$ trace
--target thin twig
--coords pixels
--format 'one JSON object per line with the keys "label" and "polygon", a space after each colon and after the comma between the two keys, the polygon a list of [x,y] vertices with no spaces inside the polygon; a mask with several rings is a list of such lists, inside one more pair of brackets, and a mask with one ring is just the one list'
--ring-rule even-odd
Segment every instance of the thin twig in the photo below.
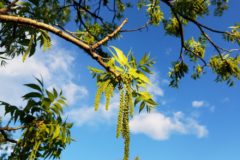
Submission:
{"label": "thin twig", "polygon": [[96,43],[92,45],[92,49],[95,49],[106,42],[110,39],[114,37],[118,32],[119,34],[119,32],[123,26],[127,23],[128,19],[125,19],[111,34],[109,34],[104,38]]}
{"label": "thin twig", "polygon": [[19,130],[25,128],[25,126],[11,127],[7,127],[9,126],[5,127],[0,127],[0,131],[3,131],[1,130],[6,131],[14,131]]}
{"label": "thin twig", "polygon": [[6,133],[2,130],[0,130],[1,133],[4,138],[7,142],[16,143],[17,143],[17,141],[13,139],[10,139]]}

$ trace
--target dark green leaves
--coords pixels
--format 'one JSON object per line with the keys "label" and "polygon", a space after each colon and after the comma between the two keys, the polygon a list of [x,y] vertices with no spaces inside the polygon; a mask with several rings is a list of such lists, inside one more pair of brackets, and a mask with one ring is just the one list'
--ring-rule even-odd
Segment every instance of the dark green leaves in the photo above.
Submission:
{"label": "dark green leaves", "polygon": [[198,16],[202,16],[208,14],[209,10],[208,11],[209,4],[210,6],[209,0],[197,0],[193,1],[185,0],[176,0],[173,5],[174,9],[178,12],[179,12],[184,15],[188,16],[194,19],[198,17]]}
{"label": "dark green leaves", "polygon": [[212,5],[216,6],[215,10],[214,11],[214,15],[217,16],[222,16],[223,12],[228,9],[228,4],[229,0],[212,0],[211,3]]}
{"label": "dark green leaves", "polygon": [[61,91],[59,94],[54,88],[51,92],[43,88],[43,82],[37,78],[38,83],[36,84],[32,83],[24,85],[28,87],[33,91],[28,93],[23,96],[23,99],[27,101],[26,107],[21,108],[11,105],[5,102],[0,102],[0,106],[5,107],[5,114],[9,114],[11,117],[11,121],[16,122],[22,126],[22,135],[19,139],[12,152],[9,158],[12,159],[21,159],[32,160],[42,158],[59,158],[62,151],[72,140],[70,132],[70,129],[73,125],[62,120],[63,106],[66,105],[65,98],[63,97]]}
{"label": "dark green leaves", "polygon": [[171,65],[173,66],[169,73],[169,76],[171,80],[169,86],[174,87],[178,87],[180,79],[183,78],[188,71],[188,66],[183,62],[177,62],[179,61],[175,62]]}

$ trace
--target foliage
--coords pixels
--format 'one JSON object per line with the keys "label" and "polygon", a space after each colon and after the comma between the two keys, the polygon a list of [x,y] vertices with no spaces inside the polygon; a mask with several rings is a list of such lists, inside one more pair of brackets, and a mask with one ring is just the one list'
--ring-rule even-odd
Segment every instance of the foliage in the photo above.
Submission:
{"label": "foliage", "polygon": [[[12,148],[12,147],[5,139],[2,133],[0,135],[0,152],[1,150],[0,160],[7,160],[8,156],[8,152],[6,152]],[[12,134],[10,133],[6,133],[7,136],[11,138],[12,136]],[[0,116],[0,127],[2,127],[2,119]]]}
{"label": "foliage", "polygon": [[[213,71],[217,73],[218,77],[217,75],[216,81],[226,81],[229,86],[232,86],[234,83],[234,79],[240,80],[240,67],[239,69],[240,61],[240,57],[238,56],[234,57],[234,58],[229,56],[231,55],[227,54],[222,57],[222,58],[219,56],[213,56],[210,61],[210,66],[211,66]],[[222,59],[223,57],[223,61]]]}
{"label": "foliage", "polygon": [[[111,1],[107,0],[90,1],[64,0],[65,1],[55,0],[42,1],[36,0],[0,0],[0,62],[3,66],[7,61],[21,55],[23,62],[36,53],[36,49],[39,45],[44,51],[51,47],[51,37],[50,32],[74,44],[82,49],[102,66],[105,70],[89,67],[90,71],[97,80],[97,91],[94,105],[96,110],[98,110],[102,95],[105,95],[106,109],[108,111],[111,97],[118,91],[120,96],[119,101],[119,110],[117,126],[117,138],[121,135],[125,141],[125,151],[124,160],[128,159],[130,138],[128,121],[134,114],[134,107],[139,106],[139,113],[144,109],[149,111],[158,104],[153,100],[151,94],[146,91],[146,87],[151,84],[146,74],[151,74],[151,68],[154,62],[147,53],[137,64],[135,57],[131,52],[126,55],[119,49],[115,47],[110,48],[111,54],[104,51],[104,46],[108,46],[108,42],[121,37],[121,33],[135,31],[139,31],[152,26],[157,27],[162,25],[166,35],[172,36],[178,38],[181,42],[179,55],[177,60],[173,60],[172,67],[169,72],[170,84],[171,87],[178,87],[180,81],[186,74],[190,73],[193,79],[198,79],[206,72],[206,68],[211,69],[216,76],[216,82],[226,82],[229,86],[233,85],[235,81],[240,79],[240,58],[236,52],[240,50],[237,48],[231,49],[220,46],[214,41],[212,33],[221,35],[223,41],[228,43],[235,47],[240,45],[240,28],[238,22],[225,31],[212,28],[201,22],[199,19],[204,18],[212,14],[215,16],[222,16],[228,8],[228,0],[147,0],[129,1],[115,0]],[[65,99],[54,90],[51,92],[43,88],[42,82],[38,80],[40,84],[28,84],[27,86],[36,90],[22,97],[27,101],[27,105],[22,109],[3,102],[0,104],[6,107],[6,112],[11,115],[13,123],[19,123],[25,127],[22,128],[23,136],[18,142],[11,157],[19,156],[23,156],[22,159],[42,157],[59,157],[60,153],[71,140],[70,135],[70,131],[71,125],[62,120],[61,115]],[[122,19],[127,18],[126,13],[130,13],[127,10],[136,6],[140,12],[144,12],[146,17],[141,18],[146,20],[145,24],[135,29],[127,29],[121,30],[123,23],[119,26],[118,24]],[[186,32],[192,25],[198,29],[194,37],[186,39]],[[14,21],[4,19],[3,15],[18,19]],[[23,138],[30,135],[36,137],[31,140]],[[208,48],[215,49],[209,55]],[[23,155],[19,155],[21,151],[25,151]],[[36,24],[44,24],[40,27]],[[58,133],[52,133],[54,129]]]}
{"label": "foliage", "polygon": [[13,151],[9,157],[9,159],[26,159],[32,160],[40,158],[59,158],[62,151],[72,140],[70,132],[70,128],[72,127],[72,123],[67,123],[61,116],[63,112],[63,106],[66,105],[65,98],[62,96],[62,92],[58,93],[54,88],[51,92],[49,90],[45,89],[43,83],[37,78],[38,84],[24,84],[29,88],[33,89],[33,91],[23,96],[23,99],[27,101],[26,106],[21,108],[9,104],[5,102],[0,101],[1,106],[5,107],[5,115],[9,114],[11,118],[9,123],[17,123],[21,125],[20,130],[21,128],[22,136],[18,140],[16,144],[13,149]]}
{"label": "foliage", "polygon": [[129,116],[133,117],[134,111],[134,107],[138,104],[140,104],[139,111],[140,113],[145,107],[148,112],[158,104],[152,99],[152,95],[148,92],[144,90],[146,90],[147,85],[151,85],[150,81],[145,74],[151,74],[150,68],[155,62],[149,58],[151,57],[147,54],[144,55],[141,60],[137,63],[135,58],[130,50],[127,56],[119,49],[113,46],[109,49],[113,56],[107,63],[109,68],[115,71],[119,75],[116,77],[107,71],[96,69],[98,68],[89,67],[90,71],[97,80],[97,91],[95,99],[95,110],[98,110],[101,97],[104,92],[106,103],[106,110],[108,110],[110,99],[114,95],[114,90],[118,90],[120,94],[119,107],[116,136],[118,139],[121,134],[125,141],[124,160],[128,160],[129,152],[130,135],[129,126]]}

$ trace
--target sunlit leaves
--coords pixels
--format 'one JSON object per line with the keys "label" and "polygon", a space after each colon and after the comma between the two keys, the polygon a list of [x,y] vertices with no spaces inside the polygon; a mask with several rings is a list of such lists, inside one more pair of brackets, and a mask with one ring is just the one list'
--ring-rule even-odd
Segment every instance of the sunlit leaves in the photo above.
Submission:
{"label": "sunlit leaves", "polygon": [[9,104],[5,102],[1,102],[0,105],[5,107],[5,114],[9,114],[11,116],[11,120],[14,123],[18,122],[22,127],[22,135],[19,139],[12,152],[9,158],[12,159],[21,159],[32,160],[40,158],[59,158],[62,151],[66,146],[68,144],[72,141],[70,131],[72,124],[66,122],[62,120],[63,106],[66,105],[66,101],[61,92],[59,94],[54,88],[51,92],[45,89],[41,80],[37,79],[38,84],[33,84],[33,83],[24,85],[34,90],[26,94],[23,97],[27,102],[26,106],[22,108],[17,107]]}
{"label": "sunlit leaves", "polygon": [[154,61],[150,59],[150,55],[146,54],[142,57],[138,64],[135,58],[131,52],[126,56],[121,50],[117,48],[112,46],[110,50],[112,53],[112,58],[107,62],[106,62],[110,69],[114,70],[117,75],[115,77],[112,73],[94,68],[90,67],[89,68],[93,76],[97,78],[97,91],[95,99],[95,110],[97,110],[100,103],[101,97],[104,93],[106,100],[106,109],[108,109],[110,101],[111,96],[113,96],[114,90],[118,90],[120,93],[119,107],[116,136],[119,137],[121,134],[124,139],[125,145],[124,160],[128,160],[129,150],[129,143],[130,139],[129,132],[129,116],[133,116],[134,112],[134,106],[140,105],[139,111],[141,112],[145,107],[148,112],[152,108],[154,108],[157,104],[153,99],[152,95],[146,91],[146,85],[151,85],[150,81],[146,74],[150,74],[152,73],[150,69],[154,63]]}
{"label": "sunlit leaves", "polygon": [[194,38],[193,38],[189,39],[189,40],[185,42],[185,45],[188,50],[185,50],[185,54],[187,54],[190,58],[192,61],[196,61],[199,58],[204,58],[205,54],[205,46],[200,42],[202,41],[195,41]]}
{"label": "sunlit leaves", "polygon": [[229,27],[232,29],[229,33],[228,31],[228,34],[225,34],[223,35],[225,40],[229,41],[230,42],[237,43],[240,47],[240,24],[237,24],[234,26]]}
{"label": "sunlit leaves", "polygon": [[155,2],[156,3],[149,4],[148,6],[147,13],[148,17],[149,15],[150,23],[154,25],[158,25],[164,18],[164,14],[161,10],[159,5]]}
{"label": "sunlit leaves", "polygon": [[203,73],[203,69],[198,63],[198,65],[194,67],[194,71],[196,71],[190,76],[194,79],[196,79],[200,78],[200,77]]}
{"label": "sunlit leaves", "polygon": [[113,48],[115,52],[116,53],[112,52],[113,58],[114,60],[118,62],[121,66],[123,66],[127,65],[128,61],[127,57],[125,56],[121,50],[113,46],[110,47]]}
{"label": "sunlit leaves", "polygon": [[208,0],[197,0],[193,1],[185,0],[176,0],[173,4],[174,9],[178,12],[179,12],[184,15],[188,16],[194,19],[200,16],[207,14],[209,12],[208,9],[209,4],[210,6],[210,1]]}
{"label": "sunlit leaves", "polygon": [[216,81],[219,82],[223,82],[221,81],[227,82],[228,85],[231,86],[234,84],[234,79],[240,80],[240,67],[239,69],[240,62],[240,58],[239,56],[235,57],[235,58],[228,55],[226,55],[221,58],[220,56],[213,56],[210,60],[209,64],[212,69],[217,75]]}
{"label": "sunlit leaves", "polygon": [[49,32],[43,31],[45,30],[40,30],[40,34],[41,33],[38,38],[40,41],[40,46],[44,47],[43,48],[43,51],[45,51],[51,47],[51,39],[48,33]]}
{"label": "sunlit leaves", "polygon": [[164,26],[164,30],[165,29],[167,34],[175,36],[180,36],[180,27],[178,22],[176,18],[174,18],[176,17],[172,18],[169,20],[164,20],[163,22]]}

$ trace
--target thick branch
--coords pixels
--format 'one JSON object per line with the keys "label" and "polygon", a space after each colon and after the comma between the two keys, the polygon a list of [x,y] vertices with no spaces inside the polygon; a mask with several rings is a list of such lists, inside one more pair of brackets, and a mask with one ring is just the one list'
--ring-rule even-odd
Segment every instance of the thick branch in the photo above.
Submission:
{"label": "thick branch", "polygon": [[30,18],[19,17],[11,15],[1,15],[0,13],[0,22],[13,22],[18,24],[30,26],[36,28],[45,30],[50,32],[72,43],[84,50],[89,55],[94,59],[103,67],[108,71],[112,73],[117,77],[120,76],[116,72],[108,67],[106,63],[102,60],[101,56],[97,54],[94,50],[94,49],[107,41],[119,32],[120,30],[127,21],[128,20],[123,21],[123,23],[112,33],[99,42],[97,42],[93,48],[89,45],[70,35],[65,32],[50,25],[30,19]]}
{"label": "thick branch", "polygon": [[20,17],[9,15],[0,15],[0,21],[3,22],[14,22],[18,24],[26,25],[40,29],[42,29],[50,32],[70,42],[75,44],[76,45],[85,50],[89,50],[91,48],[87,44],[73,37],[59,29],[53,27],[47,24],[33,20],[28,18]]}

